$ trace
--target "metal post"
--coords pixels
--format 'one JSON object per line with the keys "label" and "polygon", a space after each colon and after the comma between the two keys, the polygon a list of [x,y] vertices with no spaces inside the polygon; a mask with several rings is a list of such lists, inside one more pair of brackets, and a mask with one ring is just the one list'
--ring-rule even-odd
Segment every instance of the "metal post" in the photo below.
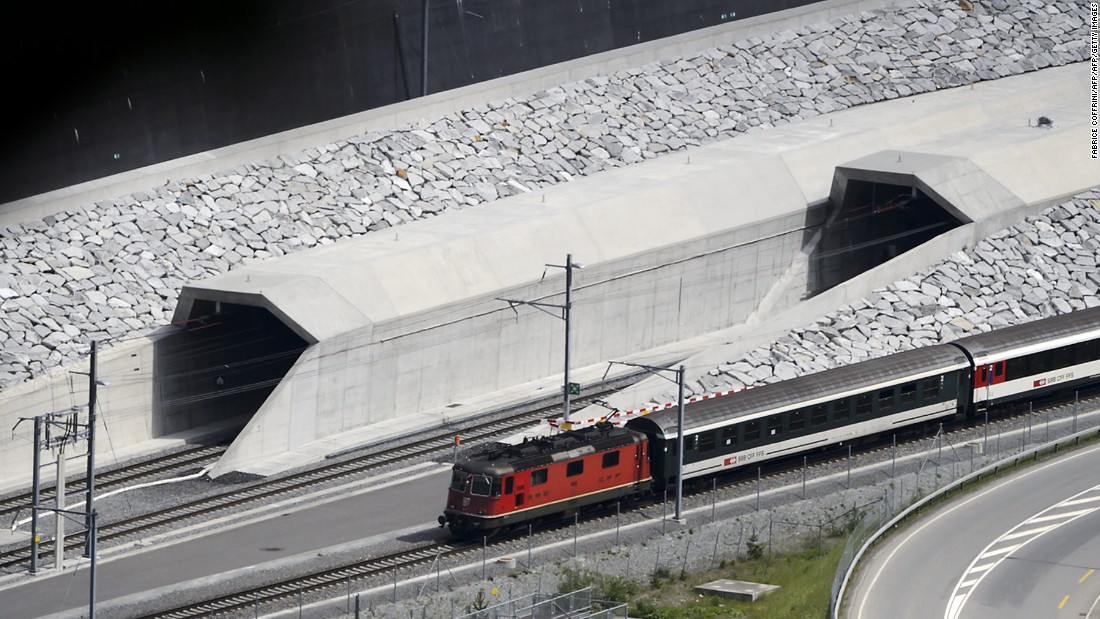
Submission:
{"label": "metal post", "polygon": [[422,62],[422,79],[421,96],[426,96],[428,93],[427,81],[428,61],[428,51],[429,13],[429,0],[423,0],[422,7],[422,42],[421,46]]}
{"label": "metal post", "polygon": [[483,561],[482,580],[486,580],[487,558],[487,536],[483,536]]}
{"label": "metal post", "polygon": [[616,532],[615,543],[617,547],[620,542],[621,513],[621,501],[618,501],[616,505]]}
{"label": "metal post", "polygon": [[662,509],[662,535],[664,535],[666,531],[667,504],[667,496],[668,492],[666,487],[663,494]]}
{"label": "metal post", "polygon": [[571,254],[568,252],[565,265],[566,275],[566,284],[565,301],[563,313],[565,322],[564,377],[564,399],[563,422],[568,422],[570,413],[570,356],[571,322],[572,282],[572,276],[573,264]]}
{"label": "metal post", "polygon": [[[91,514],[93,510],[95,466],[95,432],[97,423],[96,416],[97,382],[97,342],[92,340],[90,346],[89,375],[88,426],[88,447],[86,481],[86,495],[85,508],[88,515],[86,522],[86,528],[91,530]],[[86,537],[84,557],[91,557],[91,545]]]}
{"label": "metal post", "polygon": [[1033,417],[1032,417],[1035,412],[1035,407],[1033,402],[1027,402],[1027,442],[1031,443],[1031,436],[1033,431],[1034,425]]}
{"label": "metal post", "polygon": [[683,525],[682,504],[683,476],[683,465],[685,445],[684,418],[684,389],[685,369],[683,365],[680,365],[677,371],[678,393],[678,447],[677,480],[675,515],[675,520]]}
{"label": "metal post", "polygon": [[716,519],[716,488],[717,480],[713,478],[712,483],[712,524]]}
{"label": "metal post", "polygon": [[354,615],[355,619],[360,619],[361,611],[360,594],[356,593],[354,600]]}
{"label": "metal post", "polygon": [[40,416],[33,419],[34,425],[32,488],[32,502],[31,511],[32,515],[31,534],[31,553],[30,574],[36,574],[38,566],[39,538],[38,518],[39,514],[40,486],[40,444],[42,433],[42,420]]}
{"label": "metal post", "polygon": [[62,512],[65,507],[65,456],[64,451],[65,445],[64,441],[59,447],[57,458],[57,465],[56,497],[55,501],[57,509],[55,516],[55,568],[59,571],[63,570],[65,527],[65,516]]}
{"label": "metal post", "polygon": [[1072,432],[1075,433],[1077,432],[1078,404],[1079,406],[1079,392],[1075,390],[1075,399],[1073,411],[1073,415]]}
{"label": "metal post", "polygon": [[847,488],[850,489],[851,487],[851,460],[852,448],[851,444],[848,445],[847,466]]}
{"label": "metal post", "polygon": [[576,557],[577,555],[578,533],[579,513],[574,513],[574,533],[573,556]]}
{"label": "metal post", "polygon": [[897,448],[896,435],[895,433],[892,438],[892,452],[891,475],[891,479],[894,479],[896,474],[896,452]]}
{"label": "metal post", "polygon": [[97,511],[89,506],[89,517],[90,525],[86,535],[88,542],[87,546],[90,548],[89,595],[89,619],[95,619],[96,593],[96,571],[97,567],[96,554],[97,520]]}
{"label": "metal post", "polygon": [[397,562],[395,561],[393,565],[393,603],[397,603],[397,588],[398,584],[397,571]]}
{"label": "metal post", "polygon": [[437,585],[437,594],[441,588],[440,579],[441,581],[441,551],[437,549],[436,565],[437,579],[436,577]]}
{"label": "metal post", "polygon": [[756,511],[760,511],[760,491],[761,473],[761,469],[758,465],[757,477],[756,482]]}
{"label": "metal post", "polygon": [[807,472],[807,468],[808,458],[804,455],[804,459],[802,475],[802,497],[804,501],[806,498],[806,488]]}
{"label": "metal post", "polygon": [[532,539],[533,525],[529,523],[528,528],[528,540],[527,565],[528,569],[531,569],[532,563]]}
{"label": "metal post", "polygon": [[984,422],[983,454],[988,453],[988,435],[989,417],[988,408],[986,408],[984,412],[985,421]]}

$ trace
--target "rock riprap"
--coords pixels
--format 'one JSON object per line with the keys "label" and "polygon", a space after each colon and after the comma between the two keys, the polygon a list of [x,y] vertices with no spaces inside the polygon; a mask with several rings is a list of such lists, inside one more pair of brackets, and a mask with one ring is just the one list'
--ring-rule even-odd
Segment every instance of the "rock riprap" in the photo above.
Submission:
{"label": "rock riprap", "polygon": [[183,283],[227,271],[251,260],[266,259],[652,158],[669,152],[844,108],[1087,60],[1087,6],[1079,0],[960,2],[918,1],[768,35],[476,107],[391,131],[374,132],[226,171],[172,183],[0,230],[0,390],[86,353],[89,339],[104,341],[141,334],[169,319]]}

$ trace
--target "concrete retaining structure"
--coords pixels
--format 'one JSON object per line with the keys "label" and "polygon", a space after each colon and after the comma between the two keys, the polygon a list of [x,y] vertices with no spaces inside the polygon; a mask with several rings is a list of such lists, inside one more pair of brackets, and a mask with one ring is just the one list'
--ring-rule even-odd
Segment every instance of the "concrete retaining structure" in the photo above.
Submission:
{"label": "concrete retaining structure", "polygon": [[[871,13],[810,28],[806,34],[761,32],[734,45],[636,71],[626,71],[480,108],[390,134],[374,134],[269,161],[158,188],[106,204],[103,217],[93,211],[65,213],[7,229],[19,269],[0,276],[4,300],[7,384],[81,354],[80,333],[112,338],[132,335],[168,317],[184,280],[224,272],[243,263],[401,223],[406,220],[679,150],[708,140],[853,105],[1084,59],[1082,8],[1075,3],[1031,2],[1002,6],[997,20],[981,10],[975,13],[917,3],[883,13]],[[1091,171],[1078,159],[1063,160],[1081,148],[1073,131],[1041,134],[1019,122],[998,135],[978,121],[967,134],[968,113],[980,119],[1051,115],[1060,130],[1069,117],[1047,100],[1035,109],[1017,101],[965,112],[948,108],[913,125],[914,134],[944,132],[937,152],[966,157],[1028,204],[1053,201],[1080,188]],[[868,135],[854,130],[796,154],[789,146],[806,140],[796,131],[774,139],[751,155],[787,150],[782,157],[809,204],[829,194],[831,168],[886,147],[904,150],[912,142],[892,130]],[[4,391],[0,419],[14,418],[21,411],[41,412],[21,396],[31,392],[68,394],[65,377],[41,379]],[[685,84],[702,85],[700,67],[713,67],[737,97],[684,102]],[[866,36],[876,50],[915,44],[928,51],[892,51],[884,57],[831,43],[841,38]],[[29,460],[24,442],[0,450],[4,471]],[[137,435],[155,436],[155,420],[132,418],[118,421]],[[446,157],[424,143],[425,130],[439,134]],[[509,130],[491,129],[511,112],[523,115]],[[965,29],[980,30],[990,41],[957,38]],[[898,24],[914,24],[917,39],[902,37]],[[412,172],[403,184],[392,178],[399,169]],[[789,272],[781,280],[797,289],[798,276]],[[76,334],[60,327],[59,316],[71,321]],[[812,134],[826,126],[820,123],[803,126]],[[603,113],[609,125],[589,122]],[[811,61],[805,50],[831,62]],[[563,247],[546,261],[560,262]],[[774,291],[765,298],[785,298],[785,293]],[[35,400],[56,403],[59,395]],[[607,110],[627,109],[622,118]],[[842,149],[844,156],[822,157]],[[1071,87],[1064,102],[1077,96]],[[989,44],[1003,36],[1004,45]]]}

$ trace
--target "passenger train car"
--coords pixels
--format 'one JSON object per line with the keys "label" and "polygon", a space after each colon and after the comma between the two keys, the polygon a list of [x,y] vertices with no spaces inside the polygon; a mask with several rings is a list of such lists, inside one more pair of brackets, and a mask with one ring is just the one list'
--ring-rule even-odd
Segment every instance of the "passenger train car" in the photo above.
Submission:
{"label": "passenger train car", "polygon": [[[685,410],[683,476],[687,480],[857,440],[919,428],[923,424],[985,413],[1056,392],[1100,383],[1100,308],[1092,308],[792,379],[690,404]],[[457,535],[479,534],[541,518],[569,515],[582,507],[637,493],[662,490],[675,484],[679,440],[678,413],[674,408],[630,420],[623,429],[607,423],[515,445],[492,444],[457,461],[441,523]]]}

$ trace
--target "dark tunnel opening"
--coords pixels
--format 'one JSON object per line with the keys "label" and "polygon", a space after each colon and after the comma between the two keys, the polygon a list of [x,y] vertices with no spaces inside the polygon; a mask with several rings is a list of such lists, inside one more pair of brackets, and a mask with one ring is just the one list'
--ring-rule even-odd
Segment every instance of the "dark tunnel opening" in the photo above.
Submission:
{"label": "dark tunnel opening", "polygon": [[308,345],[305,341],[264,308],[199,300],[194,303],[190,317],[177,331],[158,340],[155,346],[155,409],[153,416],[153,436],[159,436],[208,427],[210,432],[195,433],[224,440],[232,438],[251,418],[285,376]]}
{"label": "dark tunnel opening", "polygon": [[849,280],[917,247],[926,242],[961,225],[960,221],[934,200],[915,186],[848,179],[841,203],[828,204],[828,213],[820,242],[810,260],[810,295],[816,294]]}

